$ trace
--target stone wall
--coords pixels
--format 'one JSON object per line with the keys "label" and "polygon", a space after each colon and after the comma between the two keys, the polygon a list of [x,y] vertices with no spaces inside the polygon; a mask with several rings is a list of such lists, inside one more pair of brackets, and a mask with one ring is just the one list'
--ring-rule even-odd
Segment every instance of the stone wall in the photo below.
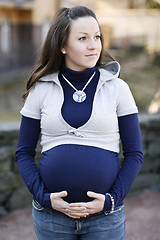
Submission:
{"label": "stone wall", "polygon": [[[0,123],[0,215],[5,215],[9,211],[27,206],[31,204],[31,195],[25,186],[15,164],[14,156],[17,145],[18,132],[19,128],[19,123],[15,122],[13,123]],[[160,190],[160,113],[155,115],[144,115],[140,116],[140,121],[144,151],[144,164],[133,185],[130,191],[130,195],[131,194],[141,191],[146,188],[149,188],[156,191]],[[37,153],[37,161],[40,157],[40,149],[38,145]]]}
{"label": "stone wall", "polygon": [[142,115],[140,116],[140,120],[142,139],[143,145],[144,159],[144,163],[137,177],[135,182],[132,187],[131,192],[136,193],[134,192],[141,191],[146,188],[149,188],[154,191],[160,191],[160,114],[154,114],[152,115]]}

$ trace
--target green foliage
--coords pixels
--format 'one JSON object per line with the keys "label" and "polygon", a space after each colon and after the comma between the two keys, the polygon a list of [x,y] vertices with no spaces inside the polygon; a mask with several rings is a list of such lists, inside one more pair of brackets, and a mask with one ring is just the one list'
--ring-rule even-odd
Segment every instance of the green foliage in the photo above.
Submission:
{"label": "green foliage", "polygon": [[159,9],[160,9],[160,4],[155,0],[146,0],[146,8]]}

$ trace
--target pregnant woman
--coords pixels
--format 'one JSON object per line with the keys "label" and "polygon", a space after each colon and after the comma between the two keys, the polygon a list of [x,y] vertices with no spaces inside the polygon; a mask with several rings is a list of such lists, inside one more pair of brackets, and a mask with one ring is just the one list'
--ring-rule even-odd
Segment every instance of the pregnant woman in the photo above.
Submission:
{"label": "pregnant woman", "polygon": [[[27,82],[27,91],[24,95],[25,103],[21,111],[22,118],[16,155],[17,165],[26,185],[33,196],[32,216],[36,234],[39,240],[56,240],[60,239],[69,240],[79,239],[84,240],[122,240],[125,236],[125,218],[123,201],[129,190],[143,163],[142,145],[136,105],[128,85],[119,78],[120,68],[119,62],[112,60],[104,64],[104,55],[101,29],[94,12],[84,6],[78,6],[71,8],[63,8],[58,11],[50,28],[35,69]],[[37,167],[34,160],[36,147],[40,134],[42,151],[39,167]],[[122,143],[124,160],[120,168],[118,155],[120,139]]]}

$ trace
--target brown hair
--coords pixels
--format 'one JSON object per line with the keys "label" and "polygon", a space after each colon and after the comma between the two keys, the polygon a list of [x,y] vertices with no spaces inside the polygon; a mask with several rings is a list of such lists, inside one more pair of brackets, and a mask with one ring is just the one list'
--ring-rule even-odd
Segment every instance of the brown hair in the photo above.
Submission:
{"label": "brown hair", "polygon": [[[93,11],[83,6],[76,6],[78,7],[68,8],[61,8],[57,13],[54,18],[50,28],[49,30],[45,41],[35,69],[29,78],[26,85],[27,90],[23,95],[23,99],[25,100],[30,90],[40,78],[46,75],[59,71],[60,68],[64,60],[64,56],[61,51],[62,47],[67,43],[68,38],[70,29],[70,25],[71,21],[81,17],[91,16],[97,20],[96,16]],[[100,56],[96,64],[97,67],[101,65],[104,54],[103,45],[103,38],[101,34],[102,50]],[[107,55],[111,60],[115,60],[108,54]]]}

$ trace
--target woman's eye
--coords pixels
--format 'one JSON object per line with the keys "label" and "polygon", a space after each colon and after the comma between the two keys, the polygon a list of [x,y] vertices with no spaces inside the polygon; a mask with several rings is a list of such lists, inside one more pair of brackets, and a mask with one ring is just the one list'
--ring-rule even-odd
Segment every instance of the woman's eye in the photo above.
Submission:
{"label": "woman's eye", "polygon": [[86,37],[80,37],[79,40],[84,41],[82,40],[86,40]]}
{"label": "woman's eye", "polygon": [[100,35],[96,35],[96,39],[100,39],[101,36]]}

